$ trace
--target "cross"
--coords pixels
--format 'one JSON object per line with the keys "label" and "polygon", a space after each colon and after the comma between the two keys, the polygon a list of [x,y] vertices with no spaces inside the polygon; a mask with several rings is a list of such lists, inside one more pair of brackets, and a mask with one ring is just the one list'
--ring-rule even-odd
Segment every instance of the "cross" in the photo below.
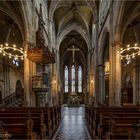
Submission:
{"label": "cross", "polygon": [[72,49],[68,49],[68,51],[72,51],[73,62],[74,64],[75,56],[75,51],[79,51],[81,49],[75,49],[75,46],[73,44]]}

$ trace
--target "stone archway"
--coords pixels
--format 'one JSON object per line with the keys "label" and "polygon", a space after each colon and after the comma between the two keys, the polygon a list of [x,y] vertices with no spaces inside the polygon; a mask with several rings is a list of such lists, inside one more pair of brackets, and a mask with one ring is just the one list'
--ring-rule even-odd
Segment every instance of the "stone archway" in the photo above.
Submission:
{"label": "stone archway", "polygon": [[[75,89],[74,93],[80,98],[80,102],[83,103],[85,103],[86,97],[87,96],[86,89],[87,85],[86,80],[87,66],[86,61],[87,63],[87,53],[86,53],[88,48],[87,45],[86,41],[84,39],[81,34],[74,30],[73,30],[67,34],[66,35],[63,39],[60,46],[59,50],[60,54],[59,53],[60,59],[60,73],[61,77],[62,89],[65,89],[65,85],[64,87],[65,82],[64,77],[64,71],[66,66],[68,70],[68,91],[62,90],[61,93],[64,93],[62,99],[63,97],[63,103],[67,102],[68,96],[66,96],[70,94],[73,92],[72,89],[72,66],[76,67],[75,68]],[[80,65],[82,69],[82,89],[80,92],[78,89],[78,69]],[[73,50],[73,45],[74,47],[74,53]],[[67,42],[67,46],[66,44]]]}
{"label": "stone archway", "polygon": [[16,91],[15,89],[16,96],[17,98],[21,97],[22,92],[23,92],[22,88],[22,84],[20,80],[17,80],[16,85],[16,89],[15,87]]}
{"label": "stone archway", "polygon": [[101,88],[100,89],[100,95],[98,99],[98,104],[101,105],[108,105],[109,103],[109,32],[106,30],[105,29],[103,36],[102,43],[100,47],[99,56],[100,56],[99,60],[99,64],[98,66],[100,78],[99,80],[99,84]]}
{"label": "stone archway", "polygon": [[104,74],[105,88],[105,96],[104,94],[105,98],[105,104],[108,105],[109,103],[109,32],[106,33],[104,48],[103,60],[104,68]]}
{"label": "stone archway", "polygon": [[[126,59],[122,59],[121,68],[122,66],[122,82],[121,101],[122,105],[131,104],[139,104],[139,100],[140,98],[139,93],[140,95],[139,86],[140,80],[139,80],[140,62],[140,58],[137,54],[135,57],[135,58]],[[140,21],[140,16],[139,14],[136,18],[134,14],[134,16],[133,20],[129,22],[129,24],[125,23],[127,24],[127,26],[124,31],[122,38],[122,44],[123,48],[127,48],[128,43],[131,46],[129,47],[135,46],[133,45],[137,43],[139,46],[140,40]]]}
{"label": "stone archway", "polygon": [[1,86],[0,87],[0,102],[2,99],[3,90]]}

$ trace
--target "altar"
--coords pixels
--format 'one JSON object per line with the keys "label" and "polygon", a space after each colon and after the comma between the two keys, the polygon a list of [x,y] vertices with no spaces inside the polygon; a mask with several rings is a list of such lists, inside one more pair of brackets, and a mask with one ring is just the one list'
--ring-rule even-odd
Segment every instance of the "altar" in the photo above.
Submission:
{"label": "altar", "polygon": [[74,94],[70,94],[68,98],[68,106],[73,107],[78,107],[80,104],[80,99],[78,95]]}

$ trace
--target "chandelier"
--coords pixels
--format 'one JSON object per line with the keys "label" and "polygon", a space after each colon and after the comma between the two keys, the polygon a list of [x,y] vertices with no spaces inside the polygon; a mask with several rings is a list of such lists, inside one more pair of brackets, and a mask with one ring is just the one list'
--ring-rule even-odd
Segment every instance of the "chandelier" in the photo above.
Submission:
{"label": "chandelier", "polygon": [[23,51],[23,48],[19,48],[15,46],[17,45],[14,45],[16,44],[10,45],[8,43],[4,43],[6,44],[0,45],[0,53],[2,53],[4,57],[5,56],[9,56],[7,57],[12,58],[16,60],[22,60],[27,57],[26,51]]}
{"label": "chandelier", "polygon": [[36,33],[36,46],[31,48],[32,47],[28,48],[27,55],[28,59],[36,63],[41,64],[51,64],[55,63],[55,54],[53,49],[52,52],[49,50],[48,46],[45,45],[44,30],[45,29],[44,26],[45,23],[44,23],[42,15],[42,5],[40,5],[40,13],[38,14],[39,18],[38,25],[38,29]]}
{"label": "chandelier", "polygon": [[119,50],[119,54],[121,58],[122,59],[126,59],[128,61],[134,58],[138,55],[140,55],[140,48],[137,43],[135,44],[134,45],[134,46],[127,45],[127,47],[125,48],[121,48],[120,52]]}

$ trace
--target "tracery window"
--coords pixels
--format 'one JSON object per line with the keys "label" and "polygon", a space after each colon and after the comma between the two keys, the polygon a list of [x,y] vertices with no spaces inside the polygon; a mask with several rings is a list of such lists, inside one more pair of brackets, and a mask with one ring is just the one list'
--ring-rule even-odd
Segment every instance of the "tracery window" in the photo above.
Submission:
{"label": "tracery window", "polygon": [[71,76],[72,82],[71,86],[72,84],[71,91],[71,92],[75,92],[75,66],[73,64],[71,70]]}
{"label": "tracery window", "polygon": [[[76,71],[75,65],[72,65],[69,69],[68,66],[65,66],[64,69],[64,92],[66,93],[70,92],[75,93],[76,91],[80,93],[81,91],[82,93],[82,86],[83,82],[82,81],[83,77],[82,73],[83,74],[82,70],[82,66],[79,66],[77,70]],[[69,70],[71,71],[69,74]],[[77,87],[76,85],[77,82]],[[68,90],[71,89],[70,91]]]}
{"label": "tracery window", "polygon": [[82,92],[82,68],[83,67],[79,66],[78,71],[78,92]]}
{"label": "tracery window", "polygon": [[65,92],[68,92],[68,68],[69,67],[65,66],[65,73],[64,71],[65,77]]}

